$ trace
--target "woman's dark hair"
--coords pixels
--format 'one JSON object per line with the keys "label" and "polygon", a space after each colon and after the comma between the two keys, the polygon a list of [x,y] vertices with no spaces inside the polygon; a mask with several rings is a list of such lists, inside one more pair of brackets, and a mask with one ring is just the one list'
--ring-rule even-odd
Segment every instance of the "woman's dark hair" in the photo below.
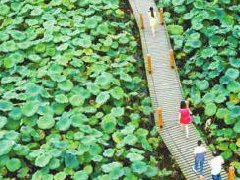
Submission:
{"label": "woman's dark hair", "polygon": [[199,147],[200,145],[201,147],[202,142],[200,139],[197,143]]}
{"label": "woman's dark hair", "polygon": [[153,7],[150,7],[151,17],[155,18],[154,17],[154,14]]}
{"label": "woman's dark hair", "polygon": [[181,101],[180,106],[181,109],[185,109],[186,108],[186,104],[185,101]]}

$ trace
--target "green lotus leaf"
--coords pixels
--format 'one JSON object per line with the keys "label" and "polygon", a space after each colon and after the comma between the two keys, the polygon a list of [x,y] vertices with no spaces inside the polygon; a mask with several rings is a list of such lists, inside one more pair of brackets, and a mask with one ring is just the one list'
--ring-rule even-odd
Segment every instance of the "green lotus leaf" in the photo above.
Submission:
{"label": "green lotus leaf", "polygon": [[205,111],[205,115],[209,116],[213,116],[216,112],[217,110],[217,106],[213,103],[210,103],[206,104],[206,105],[204,113]]}
{"label": "green lotus leaf", "polygon": [[61,131],[64,131],[68,130],[72,122],[72,119],[71,119],[67,117],[65,118],[66,117],[61,117],[60,119],[56,124],[56,128]]}
{"label": "green lotus leaf", "polygon": [[73,115],[71,118],[72,122],[72,126],[77,127],[79,127],[86,122],[90,121],[89,120],[85,115],[78,113],[77,115]]}
{"label": "green lotus leaf", "polygon": [[23,41],[26,37],[25,33],[20,31],[14,30],[12,30],[9,32],[12,37],[16,40]]}
{"label": "green lotus leaf", "polygon": [[10,7],[5,4],[1,4],[0,7],[0,14],[1,16],[5,16],[8,15],[9,11],[10,11]]}
{"label": "green lotus leaf", "polygon": [[137,138],[136,136],[132,134],[128,134],[125,138],[124,136],[123,143],[125,144],[132,145],[136,144],[138,139]]}
{"label": "green lotus leaf", "polygon": [[203,96],[202,101],[206,104],[214,101],[216,97],[214,93],[209,93],[211,92],[207,93]]}
{"label": "green lotus leaf", "polygon": [[103,172],[107,173],[111,172],[114,168],[119,168],[117,167],[122,168],[123,165],[119,162],[111,162],[113,163],[103,164],[101,167]]}
{"label": "green lotus leaf", "polygon": [[107,35],[109,32],[109,28],[108,23],[104,22],[106,23],[103,23],[99,25],[98,25],[97,29],[97,33],[103,35]]}
{"label": "green lotus leaf", "polygon": [[205,80],[201,80],[203,81],[197,81],[196,84],[200,91],[201,90],[205,90],[209,87],[209,83]]}
{"label": "green lotus leaf", "polygon": [[103,104],[107,102],[107,101],[110,97],[109,92],[105,91],[104,91],[100,93],[99,94],[96,99],[96,103],[99,104]]}
{"label": "green lotus leaf", "polygon": [[1,146],[0,151],[0,156],[5,155],[3,154],[8,154],[11,150],[13,146],[15,143],[14,141],[10,140],[0,140],[0,148]]}
{"label": "green lotus leaf", "polygon": [[22,116],[22,112],[21,108],[17,107],[14,107],[10,113],[9,112],[9,117],[14,120],[20,120]]}
{"label": "green lotus leaf", "polygon": [[120,79],[127,82],[132,82],[132,77],[131,76],[127,74],[122,72],[120,75]]}
{"label": "green lotus leaf", "polygon": [[232,118],[236,118],[240,116],[240,106],[235,106],[231,109],[230,114]]}
{"label": "green lotus leaf", "polygon": [[59,115],[63,113],[65,109],[66,105],[64,104],[54,102],[51,107],[52,107],[53,110],[55,114]]}
{"label": "green lotus leaf", "polygon": [[229,58],[231,66],[236,67],[234,68],[239,68],[240,66],[240,59],[232,57],[230,57],[230,60]]}
{"label": "green lotus leaf", "polygon": [[0,129],[1,129],[5,126],[7,122],[7,118],[3,116],[0,116]]}
{"label": "green lotus leaf", "polygon": [[42,58],[38,55],[36,54],[30,54],[29,56],[28,54],[28,59],[33,62],[38,63],[39,63]]}
{"label": "green lotus leaf", "polygon": [[0,100],[0,111],[5,111],[3,112],[8,111],[12,110],[13,106],[12,102],[4,100]]}
{"label": "green lotus leaf", "polygon": [[56,102],[61,103],[68,103],[68,99],[67,96],[66,96],[63,94],[59,94],[55,96],[55,98]]}
{"label": "green lotus leaf", "polygon": [[221,103],[222,103],[227,99],[225,95],[223,94],[221,94],[217,96],[214,100],[215,102],[220,104]]}
{"label": "green lotus leaf", "polygon": [[58,173],[54,175],[54,180],[65,180],[67,175],[65,172],[58,172]]}
{"label": "green lotus leaf", "polygon": [[80,40],[79,38],[78,45],[84,48],[88,48],[91,47],[92,43],[90,38],[81,38]]}
{"label": "green lotus leaf", "polygon": [[33,16],[38,16],[42,14],[43,12],[43,8],[42,10],[40,6],[34,6],[34,9],[31,11],[30,15]]}
{"label": "green lotus leaf", "polygon": [[240,83],[236,81],[231,81],[227,86],[227,90],[230,92],[236,93],[240,92]]}
{"label": "green lotus leaf", "polygon": [[114,154],[114,150],[112,149],[106,149],[105,151],[104,149],[103,155],[107,157],[112,157]]}
{"label": "green lotus leaf", "polygon": [[12,40],[4,42],[1,46],[2,46],[2,51],[5,52],[12,52],[17,50],[18,48],[16,43]]}
{"label": "green lotus leaf", "polygon": [[74,153],[68,152],[67,152],[65,156],[65,163],[66,167],[69,167],[74,169],[78,168],[79,164],[78,160],[76,156],[77,155],[72,154]]}
{"label": "green lotus leaf", "polygon": [[104,71],[101,75],[96,78],[95,83],[100,86],[105,86],[110,85],[113,80],[113,75],[109,73],[105,72]]}
{"label": "green lotus leaf", "polygon": [[51,170],[55,170],[60,167],[60,160],[56,158],[52,158],[49,163],[48,165]]}
{"label": "green lotus leaf", "polygon": [[225,73],[225,75],[230,77],[231,78],[235,80],[236,79],[239,77],[239,70],[231,68],[227,69],[227,71]]}
{"label": "green lotus leaf", "polygon": [[3,63],[4,67],[8,69],[13,67],[17,64],[16,63],[15,59],[9,57],[5,57],[3,60]]}
{"label": "green lotus leaf", "polygon": [[41,44],[37,44],[34,48],[35,52],[40,53],[44,53],[46,49],[46,45],[43,43],[39,43]]}
{"label": "green lotus leaf", "polygon": [[53,156],[49,153],[46,152],[44,153],[39,156],[37,156],[37,158],[35,160],[35,165],[39,167],[45,167],[50,161],[52,157]]}
{"label": "green lotus leaf", "polygon": [[93,29],[97,27],[99,20],[100,19],[102,19],[98,16],[93,16],[89,18],[86,18],[85,23],[86,27],[90,29]]}
{"label": "green lotus leaf", "polygon": [[26,86],[26,93],[30,95],[37,95],[41,93],[42,87],[33,83],[28,83]]}
{"label": "green lotus leaf", "polygon": [[208,58],[212,57],[217,54],[217,50],[211,47],[207,47],[209,48],[204,48],[201,52],[201,57],[205,59]]}
{"label": "green lotus leaf", "polygon": [[103,0],[101,1],[109,6],[109,7],[114,8],[119,6],[119,0]]}
{"label": "green lotus leaf", "polygon": [[85,99],[80,95],[74,95],[70,97],[69,100],[70,104],[73,106],[80,106],[84,104]]}
{"label": "green lotus leaf", "polygon": [[128,153],[126,157],[131,161],[133,162],[136,161],[140,161],[144,159],[144,156],[140,155],[142,154],[134,153]]}
{"label": "green lotus leaf", "polygon": [[84,171],[77,171],[74,175],[73,179],[76,180],[81,180],[79,179],[84,180],[88,180],[88,174]]}
{"label": "green lotus leaf", "polygon": [[25,57],[24,58],[24,53],[19,51],[18,51],[16,52],[15,52],[9,55],[9,59],[12,59],[12,61],[18,63],[22,63],[23,62]]}
{"label": "green lotus leaf", "polygon": [[179,35],[183,34],[183,27],[178,25],[169,25],[168,24],[167,29],[170,35]]}
{"label": "green lotus leaf", "polygon": [[221,156],[225,159],[228,159],[232,157],[233,154],[231,150],[227,150],[222,153],[221,152]]}
{"label": "green lotus leaf", "polygon": [[25,21],[29,26],[33,26],[38,24],[40,22],[36,19],[26,19]]}
{"label": "green lotus leaf", "polygon": [[118,86],[116,87],[115,87],[112,89],[110,91],[111,96],[116,99],[119,100],[125,96],[125,94],[122,88]]}
{"label": "green lotus leaf", "polygon": [[70,80],[66,80],[66,81],[59,83],[58,86],[61,90],[65,91],[69,91],[73,88],[73,84]]}
{"label": "green lotus leaf", "polygon": [[110,114],[109,114],[105,116],[104,116],[101,123],[101,128],[102,126],[103,131],[109,134],[115,131],[116,126],[117,122],[116,118]]}
{"label": "green lotus leaf", "polygon": [[99,86],[93,83],[88,83],[87,86],[87,90],[94,95],[97,95],[100,91],[100,90]]}
{"label": "green lotus leaf", "polygon": [[112,115],[116,117],[120,117],[124,115],[124,108],[118,107],[114,108],[112,108],[111,113]]}
{"label": "green lotus leaf", "polygon": [[114,180],[117,180],[121,178],[124,174],[124,169],[121,167],[116,167],[114,168],[113,168],[109,175],[110,175],[110,178]]}
{"label": "green lotus leaf", "polygon": [[134,172],[140,174],[141,174],[147,171],[147,166],[145,162],[141,161],[134,161],[131,166],[131,167],[133,171]]}
{"label": "green lotus leaf", "polygon": [[148,176],[147,177],[151,178],[157,175],[159,171],[160,170],[156,167],[147,165],[149,166],[147,166],[147,171],[144,173]]}
{"label": "green lotus leaf", "polygon": [[21,165],[21,161],[20,160],[16,158],[11,158],[13,159],[9,159],[6,163],[6,165],[7,169],[11,172],[14,172],[18,170],[19,168],[20,170]]}
{"label": "green lotus leaf", "polygon": [[185,0],[172,0],[173,7],[174,6],[176,6],[183,5]]}
{"label": "green lotus leaf", "polygon": [[34,115],[38,110],[39,106],[39,102],[33,101],[28,101],[30,102],[26,102],[22,107],[22,111],[23,115],[26,115],[24,116],[30,117]]}
{"label": "green lotus leaf", "polygon": [[214,36],[211,36],[209,40],[209,44],[214,47],[221,46],[224,41],[224,39],[222,37],[217,35],[212,35]]}
{"label": "green lotus leaf", "polygon": [[46,115],[41,117],[37,120],[37,124],[39,128],[44,130],[46,129],[50,129],[55,125],[55,121],[54,118],[48,115]]}
{"label": "green lotus leaf", "polygon": [[3,31],[0,31],[0,41],[4,42],[5,41],[9,40],[9,34]]}
{"label": "green lotus leaf", "polygon": [[234,25],[234,20],[233,16],[225,14],[221,19],[220,17],[220,20],[223,26],[230,26]]}

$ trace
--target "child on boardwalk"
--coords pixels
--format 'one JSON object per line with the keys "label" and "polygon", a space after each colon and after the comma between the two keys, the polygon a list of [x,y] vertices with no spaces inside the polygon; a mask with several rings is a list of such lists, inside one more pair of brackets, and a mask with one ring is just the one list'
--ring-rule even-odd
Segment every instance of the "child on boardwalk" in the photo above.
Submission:
{"label": "child on boardwalk", "polygon": [[149,22],[150,20],[150,25],[153,37],[155,37],[155,28],[157,24],[157,20],[156,17],[157,17],[156,13],[153,8],[154,7],[150,7],[150,12],[148,12]]}
{"label": "child on boardwalk", "polygon": [[212,153],[214,157],[210,162],[211,171],[212,179],[215,180],[222,180],[221,175],[222,164],[224,164],[224,158],[223,160],[222,156],[218,155],[219,154],[215,151],[212,152],[214,153]]}
{"label": "child on boardwalk", "polygon": [[195,173],[197,173],[198,169],[199,165],[200,167],[200,171],[199,169],[200,175],[201,176],[203,177],[203,171],[204,163],[205,159],[206,149],[203,145],[202,147],[202,141],[200,140],[196,143],[199,145],[195,148],[194,153],[195,160],[194,165],[192,168]]}
{"label": "child on boardwalk", "polygon": [[188,126],[192,121],[191,113],[192,115],[192,113],[188,106],[187,106],[185,101],[181,101],[180,105],[179,116],[179,121],[181,125],[182,129],[184,126],[186,130],[186,136],[188,139],[189,135],[189,131]]}

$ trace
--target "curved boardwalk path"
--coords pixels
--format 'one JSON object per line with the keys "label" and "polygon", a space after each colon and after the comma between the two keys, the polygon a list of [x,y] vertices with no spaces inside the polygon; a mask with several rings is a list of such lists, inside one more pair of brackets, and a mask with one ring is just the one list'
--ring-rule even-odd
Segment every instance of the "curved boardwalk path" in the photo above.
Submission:
{"label": "curved boardwalk path", "polygon": [[[162,129],[159,129],[159,132],[169,150],[174,157],[184,175],[187,180],[198,180],[199,176],[192,171],[194,160],[193,152],[198,140],[201,139],[200,135],[194,126],[190,124],[189,131],[189,137],[187,140],[185,136],[185,131],[181,131],[178,121],[178,115],[179,103],[183,98],[181,85],[177,71],[170,68],[169,59],[171,46],[169,42],[168,34],[165,30],[165,26],[159,24],[156,29],[156,36],[152,37],[147,13],[151,5],[155,10],[157,9],[154,0],[129,0],[131,6],[136,20],[140,27],[140,21],[139,14],[143,14],[144,29],[140,31],[143,53],[145,57],[145,65],[147,69],[146,57],[148,53],[152,58],[152,74],[147,73],[147,77],[150,94],[154,111],[159,107],[162,107],[163,111],[162,115],[164,124]],[[208,150],[206,157],[204,175],[205,180],[211,180],[210,168],[208,162],[212,157],[211,152]],[[226,171],[221,173],[223,179],[227,179]],[[156,120],[156,112],[154,115]],[[206,147],[205,142],[204,145]]]}

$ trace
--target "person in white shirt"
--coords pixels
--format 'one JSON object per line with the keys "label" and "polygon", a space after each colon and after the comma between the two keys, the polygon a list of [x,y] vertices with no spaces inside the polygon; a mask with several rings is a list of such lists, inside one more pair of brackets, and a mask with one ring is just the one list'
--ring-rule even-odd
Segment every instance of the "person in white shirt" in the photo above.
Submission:
{"label": "person in white shirt", "polygon": [[198,169],[199,165],[200,166],[199,173],[200,171],[200,176],[203,176],[203,171],[204,163],[205,159],[206,149],[203,145],[202,147],[202,142],[200,139],[197,143],[198,145],[194,150],[194,155],[195,159],[194,166],[192,168],[195,173],[197,173]]}
{"label": "person in white shirt", "polygon": [[155,37],[155,30],[157,23],[157,15],[153,8],[154,7],[150,7],[148,14],[149,20],[150,21],[150,25],[153,37]]}
{"label": "person in white shirt", "polygon": [[222,178],[221,179],[221,174],[222,164],[224,164],[224,158],[223,160],[222,156],[218,155],[216,151],[212,151],[214,152],[212,153],[214,157],[210,162],[211,171],[212,179],[215,180],[221,180]]}

